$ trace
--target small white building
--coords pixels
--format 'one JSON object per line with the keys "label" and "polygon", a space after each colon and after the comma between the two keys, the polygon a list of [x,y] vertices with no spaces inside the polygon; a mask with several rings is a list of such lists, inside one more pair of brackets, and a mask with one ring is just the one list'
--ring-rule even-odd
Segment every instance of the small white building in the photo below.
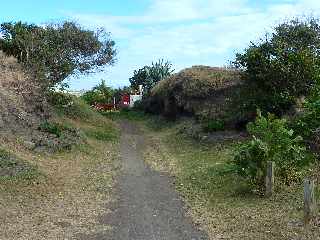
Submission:
{"label": "small white building", "polygon": [[130,102],[129,106],[130,108],[134,107],[135,102],[142,100],[143,92],[143,86],[141,85],[139,85],[139,92],[135,94],[130,94]]}
{"label": "small white building", "polygon": [[129,107],[132,108],[133,107],[135,102],[141,100],[142,100],[142,95],[130,95],[130,102]]}

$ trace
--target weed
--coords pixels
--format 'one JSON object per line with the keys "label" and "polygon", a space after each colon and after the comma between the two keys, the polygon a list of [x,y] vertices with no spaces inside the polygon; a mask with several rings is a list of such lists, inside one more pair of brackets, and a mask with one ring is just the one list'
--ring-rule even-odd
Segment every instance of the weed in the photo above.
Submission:
{"label": "weed", "polygon": [[31,180],[35,178],[40,175],[39,171],[36,168],[36,167],[29,164],[18,158],[14,155],[7,151],[2,149],[0,149],[0,179],[5,180],[16,180],[20,179],[25,180]]}
{"label": "weed", "polygon": [[215,120],[209,120],[202,123],[202,127],[205,132],[209,132],[222,131],[225,129],[225,125],[224,121],[217,119]]}

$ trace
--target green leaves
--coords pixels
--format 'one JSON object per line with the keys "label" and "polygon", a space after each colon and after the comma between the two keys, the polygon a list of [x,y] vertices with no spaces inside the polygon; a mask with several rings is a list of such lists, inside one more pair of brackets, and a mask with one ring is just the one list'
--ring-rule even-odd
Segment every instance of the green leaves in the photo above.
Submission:
{"label": "green leaves", "polygon": [[272,161],[276,163],[277,169],[277,176],[283,180],[286,184],[290,184],[292,181],[296,180],[299,170],[308,164],[310,159],[307,154],[306,149],[302,141],[302,137],[294,135],[294,131],[287,128],[287,124],[285,119],[277,119],[273,114],[268,114],[267,117],[262,116],[261,112],[258,112],[258,116],[254,122],[248,124],[247,129],[252,138],[249,142],[241,144],[238,149],[234,159],[234,162],[237,167],[239,175],[246,177],[250,182],[259,187],[262,187],[264,182],[264,174],[267,162],[268,161]]}
{"label": "green leaves", "polygon": [[106,85],[105,80],[102,80],[100,84],[96,86],[91,90],[84,93],[81,97],[84,101],[90,105],[92,105],[96,103],[103,103],[105,104],[110,103],[112,102],[112,98],[115,92],[112,88]]}
{"label": "green leaves", "polygon": [[15,56],[20,62],[24,64],[27,70],[31,73],[36,74],[37,79],[42,80],[42,84],[46,89],[51,88],[60,83],[72,74],[77,74],[88,73],[108,64],[114,64],[116,52],[114,49],[115,44],[104,30],[95,31],[85,30],[80,26],[73,22],[66,21],[60,24],[50,24],[46,26],[38,26],[21,22],[13,23],[2,23],[0,31],[4,38],[0,42],[0,47],[6,54]]}
{"label": "green leaves", "polygon": [[166,62],[162,59],[161,58],[158,62],[154,63],[153,62],[151,66],[144,66],[143,68],[134,71],[134,75],[129,80],[133,88],[138,89],[139,85],[141,85],[144,87],[144,91],[147,93],[160,81],[170,76],[174,70],[172,70],[172,65],[170,62],[166,61]]}
{"label": "green leaves", "polygon": [[290,21],[281,24],[274,28],[274,33],[268,36],[256,44],[252,43],[250,47],[242,54],[237,54],[235,64],[235,66],[244,71],[243,77],[245,82],[245,86],[242,94],[247,110],[252,111],[258,107],[267,112],[272,112],[281,115],[293,105],[296,98],[309,93],[319,78],[320,62],[319,52],[320,50],[320,28],[319,23],[316,19],[306,20],[295,20]]}

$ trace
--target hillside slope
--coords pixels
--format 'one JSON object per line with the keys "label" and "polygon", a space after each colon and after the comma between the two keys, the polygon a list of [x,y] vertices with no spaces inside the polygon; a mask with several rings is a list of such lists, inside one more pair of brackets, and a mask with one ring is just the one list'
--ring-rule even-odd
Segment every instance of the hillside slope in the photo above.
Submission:
{"label": "hillside slope", "polygon": [[24,72],[22,68],[14,58],[5,56],[1,51],[0,54],[0,131],[1,135],[6,135],[11,133],[26,136],[32,135],[34,131],[36,131],[39,124],[42,120],[48,117],[48,110],[47,105],[40,88],[34,79]]}

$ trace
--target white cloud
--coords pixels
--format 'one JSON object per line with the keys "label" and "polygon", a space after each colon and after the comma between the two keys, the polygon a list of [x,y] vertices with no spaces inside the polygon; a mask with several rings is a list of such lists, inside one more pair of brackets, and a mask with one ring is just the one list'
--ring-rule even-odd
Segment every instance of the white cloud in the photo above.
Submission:
{"label": "white cloud", "polygon": [[188,66],[201,64],[214,65],[223,65],[233,58],[233,52],[243,50],[249,43],[263,37],[265,32],[271,31],[271,27],[284,20],[299,15],[306,15],[320,11],[320,2],[316,0],[285,0],[267,4],[262,7],[255,7],[247,0],[227,0],[223,1],[209,0],[154,0],[148,9],[141,16],[118,16],[83,14],[67,13],[68,16],[76,19],[81,23],[88,26],[104,26],[112,35],[118,43],[119,53],[119,60],[118,65],[109,71],[109,77],[118,80],[122,80],[121,85],[125,84],[134,68],[140,67],[162,57],[171,60],[178,69]]}

